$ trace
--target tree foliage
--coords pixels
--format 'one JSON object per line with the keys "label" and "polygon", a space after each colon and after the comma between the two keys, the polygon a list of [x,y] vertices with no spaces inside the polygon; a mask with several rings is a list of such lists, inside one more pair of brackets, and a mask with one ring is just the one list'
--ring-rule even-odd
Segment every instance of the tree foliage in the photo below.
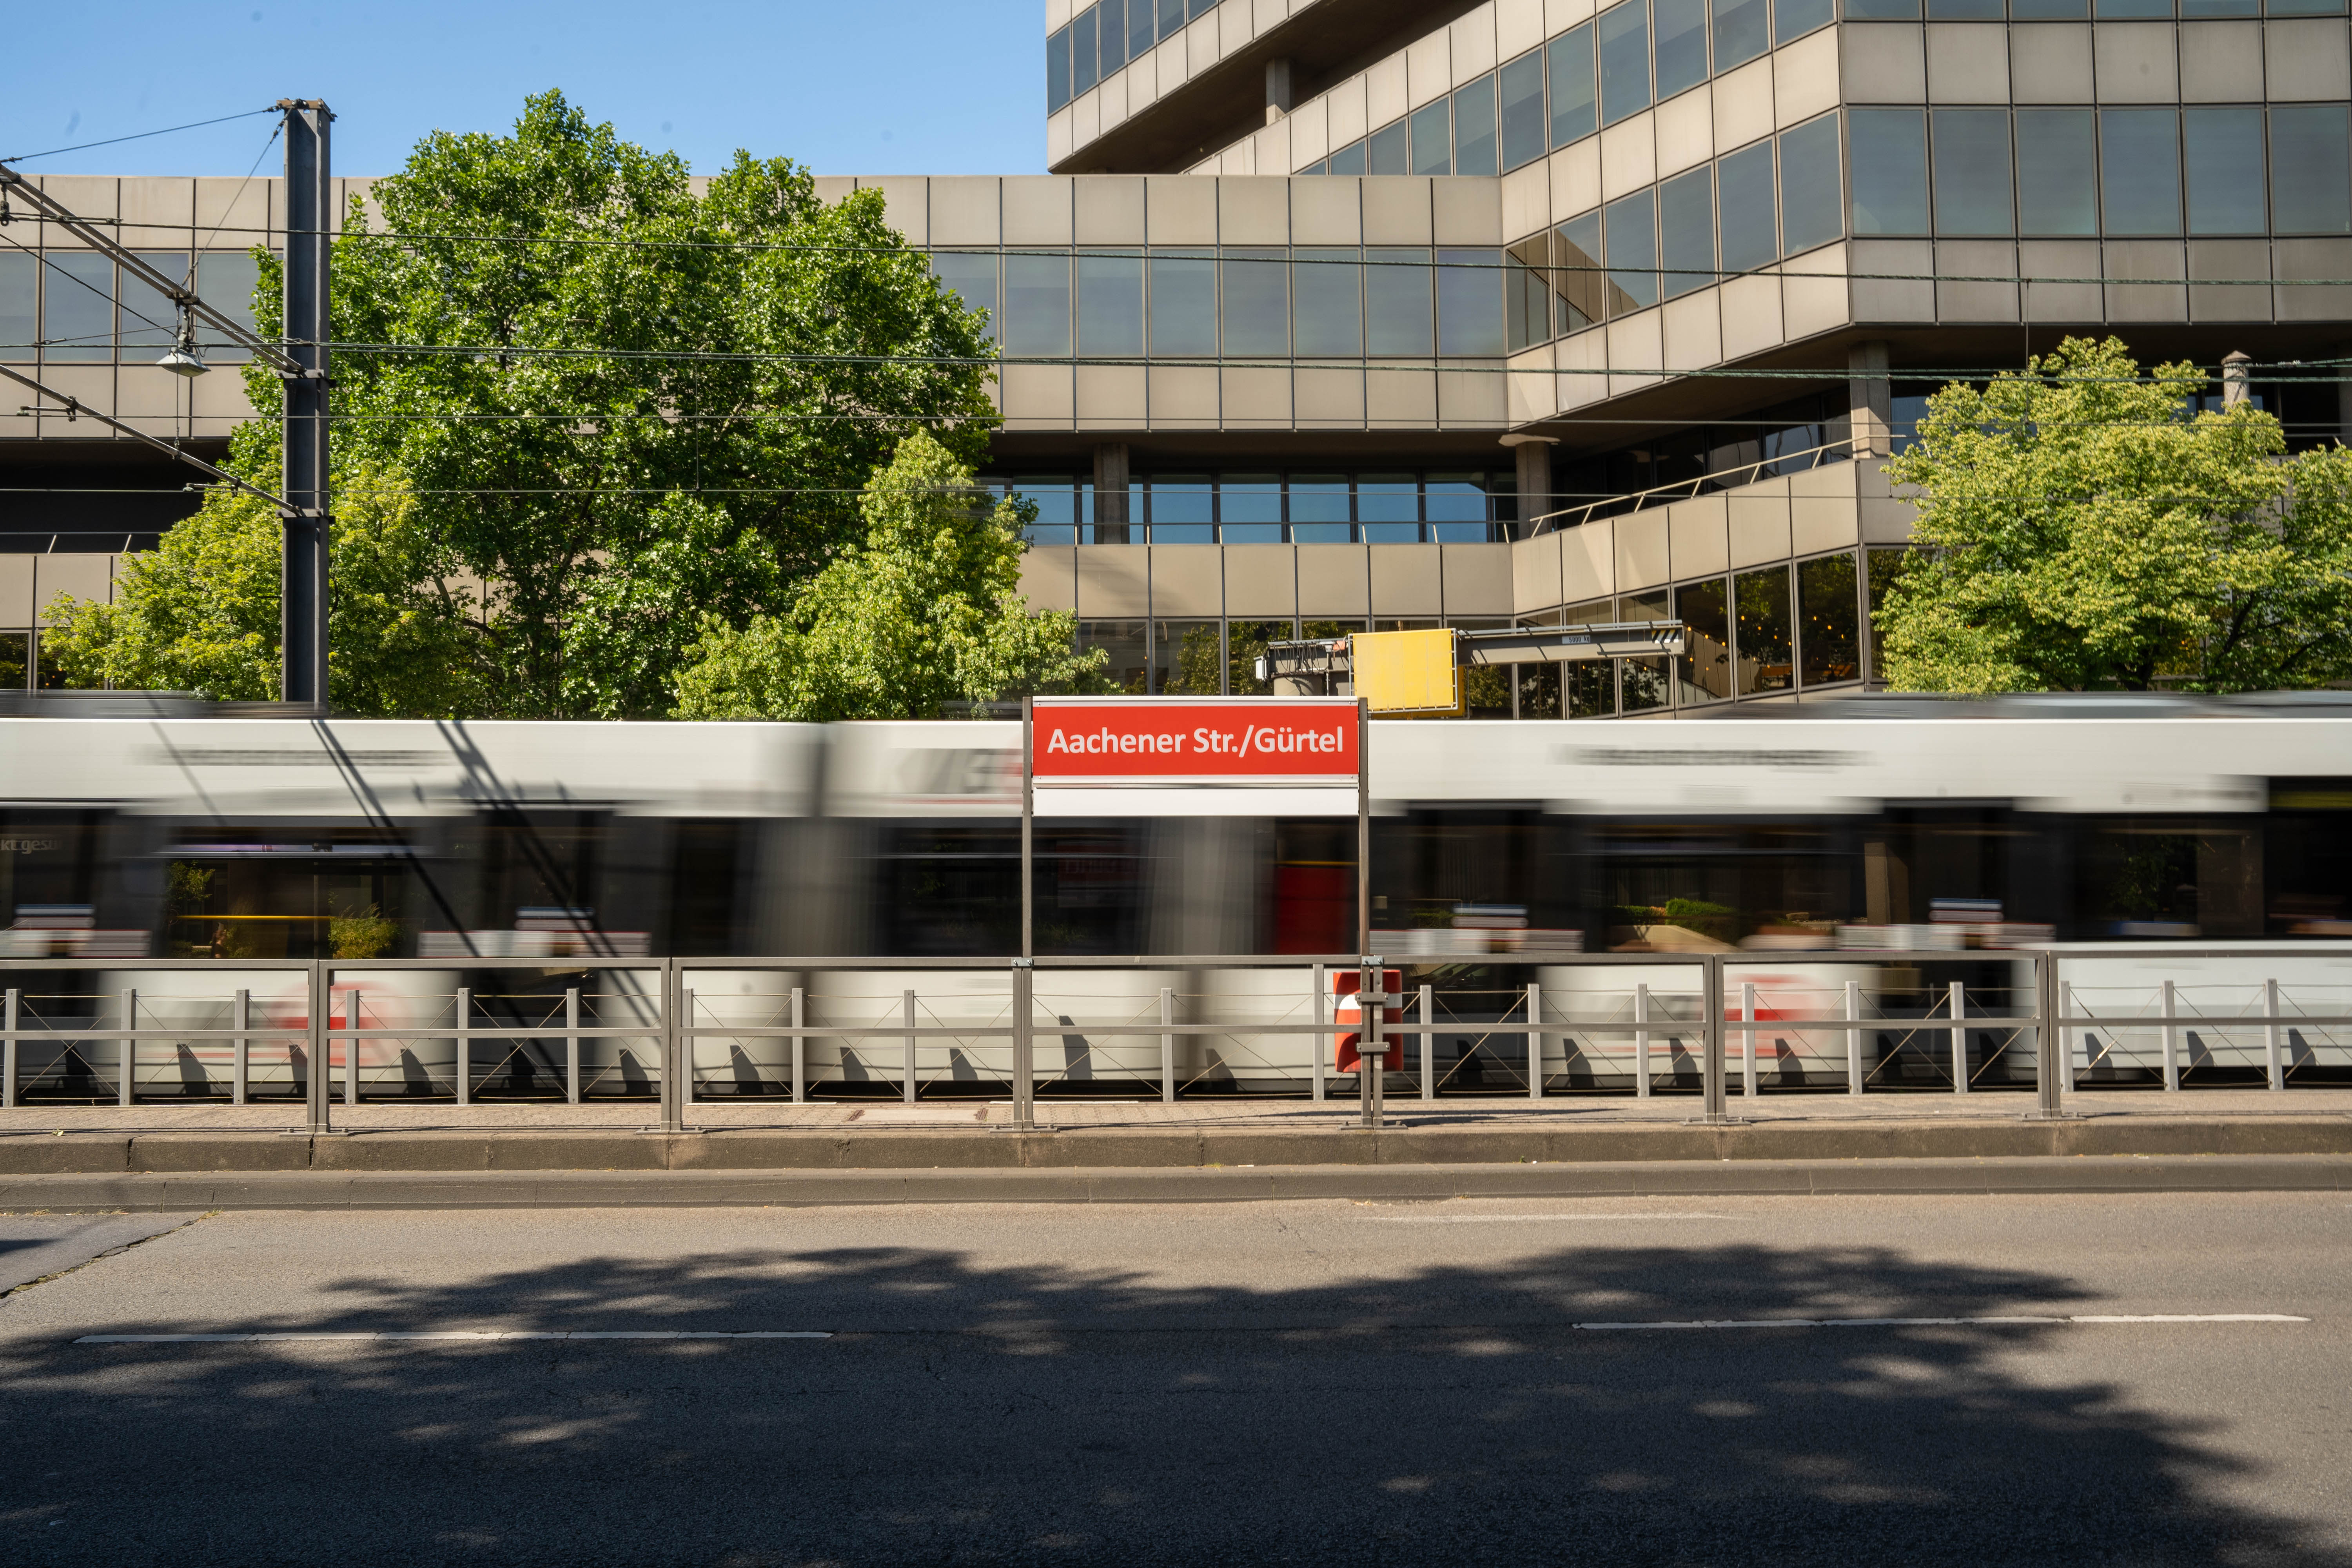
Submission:
{"label": "tree foliage", "polygon": [[919,430],[906,437],[890,465],[874,474],[862,500],[865,542],[846,548],[808,584],[788,616],[756,615],[741,629],[708,616],[680,681],[677,717],[703,719],[929,719],[951,701],[989,701],[1007,693],[1074,689],[1098,683],[1102,652],[1074,653],[1075,613],[1029,614],[1019,582],[1023,524],[1034,518],[1034,502],[992,500],[973,485],[973,470],[928,435]]}
{"label": "tree foliage", "polygon": [[[261,700],[278,696],[281,524],[272,503],[225,488],[209,491],[197,513],[163,534],[157,550],[126,556],[112,604],[59,597],[43,639],[77,686],[189,690],[226,700]],[[479,705],[478,672],[468,620],[475,607],[470,595],[448,579],[456,565],[425,527],[415,500],[363,464],[353,471],[355,495],[337,507],[331,528],[330,700],[336,709],[386,717],[437,717],[465,714]],[[268,445],[251,426],[238,439],[249,448]]]}
{"label": "tree foliage", "polygon": [[[385,649],[342,630],[377,611],[337,605],[338,705],[367,713],[463,708],[484,717],[650,716],[671,706],[682,648],[709,617],[734,626],[779,609],[863,532],[856,491],[910,430],[929,429],[947,452],[977,460],[993,425],[980,318],[935,284],[925,258],[887,226],[878,192],[823,203],[805,170],[742,154],[698,195],[679,158],[628,144],[551,92],[530,100],[511,135],[433,133],[350,215],[333,256],[335,511],[362,523],[352,549],[389,527],[398,548],[334,579],[338,598],[397,557],[425,575],[376,588],[444,658],[448,679],[419,688],[412,668],[367,664]],[[145,586],[110,614],[78,609],[58,647],[75,680],[194,685],[227,697],[275,692],[276,530],[254,502],[217,498],[137,573]],[[256,366],[247,383],[263,423],[240,436],[232,464],[274,490],[278,385]],[[256,303],[263,331],[276,330],[279,273],[266,263]],[[481,584],[461,616],[437,588],[443,578]]]}
{"label": "tree foliage", "polygon": [[1917,488],[1916,552],[1890,587],[1876,623],[1885,636],[1881,674],[1897,689],[1964,692],[2152,688],[2222,692],[2316,686],[2352,674],[2352,454],[2339,445],[2290,455],[2279,420],[2248,404],[2210,408],[2210,379],[2187,363],[2161,364],[2145,377],[2121,342],[2070,339],[2023,373],[2001,374],[1981,387],[1956,383],[1932,396],[1914,444],[1885,466],[1892,480]]}

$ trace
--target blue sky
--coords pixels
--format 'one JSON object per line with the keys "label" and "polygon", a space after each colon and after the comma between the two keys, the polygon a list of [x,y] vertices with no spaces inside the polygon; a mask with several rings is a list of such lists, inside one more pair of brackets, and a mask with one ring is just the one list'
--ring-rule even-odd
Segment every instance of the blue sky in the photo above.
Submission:
{"label": "blue sky", "polygon": [[[1043,7],[1034,0],[115,0],[106,5],[10,5],[11,81],[0,102],[0,158],[258,109],[283,97],[324,98],[337,113],[332,157],[341,175],[390,174],[427,131],[503,131],[517,118],[524,94],[554,87],[632,142],[680,152],[699,174],[720,168],[738,148],[793,158],[821,174],[1020,174],[1044,169]],[[243,175],[261,152],[273,122],[259,118],[26,163],[26,173]],[[263,173],[281,167],[281,152],[271,149]]]}

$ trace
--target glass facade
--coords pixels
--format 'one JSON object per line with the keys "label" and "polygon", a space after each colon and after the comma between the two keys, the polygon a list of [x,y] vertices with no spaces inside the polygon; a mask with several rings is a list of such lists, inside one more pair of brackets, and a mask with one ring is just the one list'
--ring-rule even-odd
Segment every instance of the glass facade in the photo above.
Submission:
{"label": "glass facade", "polygon": [[1123,523],[1100,523],[1089,479],[1071,474],[1003,476],[988,481],[997,491],[1028,498],[1039,510],[1026,535],[1037,546],[1085,544],[1411,543],[1472,543],[1509,540],[1518,515],[1515,472],[1459,469],[1410,469],[1353,472],[1161,472],[1131,480]]}
{"label": "glass facade", "polygon": [[[101,253],[81,250],[25,248],[0,254],[0,362],[151,363],[178,340],[178,310],[167,295]],[[213,309],[251,331],[258,261],[247,251],[196,253],[195,292]],[[193,258],[188,251],[135,251],[141,262],[184,287]],[[226,345],[219,330],[198,321],[196,341],[213,363],[240,363],[247,355]]]}
{"label": "glass facade", "polygon": [[1210,13],[1216,0],[1097,0],[1049,37],[1046,47],[1047,112],[1052,113],[1164,40],[1175,37],[1188,22]]}

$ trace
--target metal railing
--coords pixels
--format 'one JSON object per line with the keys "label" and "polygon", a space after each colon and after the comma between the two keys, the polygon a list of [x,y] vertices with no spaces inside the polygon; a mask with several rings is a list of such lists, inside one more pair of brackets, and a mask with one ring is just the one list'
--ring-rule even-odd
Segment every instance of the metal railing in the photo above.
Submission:
{"label": "metal railing", "polygon": [[1549,512],[1529,520],[1528,538],[1583,525],[1598,516],[1629,515],[1648,508],[1750,484],[1766,478],[1809,470],[1852,457],[1858,441],[1869,445],[1873,437],[1848,437],[1826,441],[1806,450],[1759,458],[1749,463]]}
{"label": "metal railing", "polygon": [[[2352,950],[2139,948],[2092,949],[1453,954],[1366,960],[1349,954],[1009,959],[845,958],[264,960],[0,959],[0,1104],[203,1098],[300,1100],[309,1131],[332,1133],[332,1104],[446,1098],[458,1107],[520,1099],[657,1100],[660,1130],[684,1131],[696,1102],[891,1098],[905,1103],[1010,1092],[1014,1127],[1034,1125],[1039,1095],[1098,1090],[1156,1098],[1290,1094],[1322,1102],[1349,1078],[1367,1121],[1377,1123],[1390,1084],[1423,1104],[1466,1091],[1543,1100],[1578,1093],[1696,1091],[1702,1121],[1729,1121],[1733,1074],[1742,1098],[1794,1090],[2034,1089],[2034,1116],[2056,1116],[2079,1083],[2137,1077],[2172,1089],[2236,1070],[2278,1091],[2315,1069],[2352,1064]],[[1388,1070],[1367,1074],[1337,1059],[1349,1036]],[[1377,1003],[1359,1018],[1351,994]],[[2179,971],[2149,979],[2151,960]]]}

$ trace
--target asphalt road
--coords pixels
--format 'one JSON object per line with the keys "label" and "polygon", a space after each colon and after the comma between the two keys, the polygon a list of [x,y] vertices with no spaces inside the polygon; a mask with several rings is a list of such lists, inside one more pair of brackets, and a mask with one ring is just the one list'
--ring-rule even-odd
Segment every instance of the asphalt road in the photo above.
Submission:
{"label": "asphalt road", "polygon": [[[0,1563],[1297,1563],[2352,1564],[2352,1202],[2338,1194],[2038,1198],[1733,1199],[749,1210],[231,1214],[190,1222],[0,1299]],[[565,1339],[310,1339],[76,1343],[88,1335],[489,1333],[566,1333]],[[1796,1320],[1823,1326],[1605,1329],[1577,1324]],[[60,1220],[0,1220],[0,1239],[60,1244]],[[2074,1321],[2144,1315],[2288,1314],[2309,1321]],[[589,1339],[669,1331],[831,1338]],[[1831,1319],[2057,1319],[1853,1325]],[[122,1239],[101,1226],[77,1243],[85,1258]]]}

